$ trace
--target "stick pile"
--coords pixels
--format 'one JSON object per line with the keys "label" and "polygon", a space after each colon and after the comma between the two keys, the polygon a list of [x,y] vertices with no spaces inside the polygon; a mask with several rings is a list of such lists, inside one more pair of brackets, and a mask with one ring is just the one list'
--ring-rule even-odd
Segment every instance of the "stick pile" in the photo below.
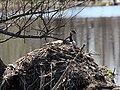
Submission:
{"label": "stick pile", "polygon": [[83,50],[84,48],[84,46],[80,48],[76,47],[71,46],[73,45],[57,44],[50,44],[52,45],[47,45],[40,49],[37,49],[29,53],[25,56],[16,61],[16,63],[14,64],[10,64],[6,69],[3,75],[3,77],[2,82],[0,86],[1,90],[95,90],[101,88],[110,88],[114,87],[115,83],[114,82],[114,77],[113,73],[109,70],[103,67],[102,68],[97,65],[94,61],[94,60],[89,53],[87,53]]}

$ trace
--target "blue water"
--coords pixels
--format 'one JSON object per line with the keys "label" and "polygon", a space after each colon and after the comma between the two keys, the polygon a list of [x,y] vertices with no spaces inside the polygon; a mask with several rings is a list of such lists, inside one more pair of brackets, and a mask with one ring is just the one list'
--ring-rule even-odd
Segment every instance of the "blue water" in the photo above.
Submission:
{"label": "blue water", "polygon": [[75,15],[77,16],[75,17],[82,18],[97,17],[95,18],[100,17],[119,17],[120,15],[120,6],[98,6],[96,7],[84,7],[86,8],[82,7],[76,7],[69,9],[65,11],[65,17],[68,18]]}
{"label": "blue water", "polygon": [[[119,17],[120,15],[120,6],[96,6],[92,7],[75,7],[68,9],[64,11],[58,12],[60,13],[55,14],[54,18],[62,17],[63,18],[69,18],[73,17],[80,18],[91,18],[106,17]],[[49,17],[53,15],[55,12],[51,12],[53,13],[49,13]],[[39,16],[39,14],[35,14],[37,15],[33,15],[33,18]],[[48,14],[44,14],[44,18],[47,18],[48,16]],[[30,15],[27,15],[27,17],[30,17]],[[18,13],[16,14],[14,15],[16,15],[20,14]]]}

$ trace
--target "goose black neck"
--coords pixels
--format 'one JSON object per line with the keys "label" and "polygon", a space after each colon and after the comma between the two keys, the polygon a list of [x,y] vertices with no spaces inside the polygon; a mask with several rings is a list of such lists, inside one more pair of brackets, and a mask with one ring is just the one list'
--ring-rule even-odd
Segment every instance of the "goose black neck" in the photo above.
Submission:
{"label": "goose black neck", "polygon": [[71,43],[73,40],[71,32],[70,35],[70,37],[69,38]]}

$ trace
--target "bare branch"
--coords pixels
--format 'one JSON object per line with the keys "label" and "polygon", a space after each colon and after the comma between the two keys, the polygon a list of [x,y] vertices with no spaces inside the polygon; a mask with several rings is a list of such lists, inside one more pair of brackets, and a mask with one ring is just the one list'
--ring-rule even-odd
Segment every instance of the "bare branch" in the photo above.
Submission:
{"label": "bare branch", "polygon": [[44,34],[40,36],[36,35],[37,36],[33,35],[21,35],[17,33],[13,33],[4,31],[1,29],[0,28],[0,33],[14,37],[19,38],[40,38],[38,39],[46,38],[51,38],[59,40],[57,39],[62,40],[64,40],[56,37],[53,37],[47,34]]}
{"label": "bare branch", "polygon": [[[61,23],[62,19],[63,17],[64,19],[64,10],[68,9],[73,7],[84,3],[89,1],[84,1],[83,3],[73,4],[72,5],[73,1],[69,0],[65,0],[64,2],[60,2],[55,0],[56,1],[42,0],[38,1],[30,0],[18,0],[14,1],[18,4],[15,5],[13,1],[9,0],[7,0],[3,2],[3,10],[1,10],[0,23],[3,28],[1,30],[0,28],[0,33],[11,37],[7,38],[4,38],[6,39],[0,41],[0,43],[7,41],[12,38],[14,37],[17,38],[38,38],[40,39],[45,38],[46,41],[46,38],[61,39],[53,36],[55,30],[59,29],[59,30],[67,24],[70,20],[70,19],[63,23],[61,24],[63,25],[58,24],[55,26],[54,27],[54,23],[58,17]],[[34,24],[36,25],[36,22],[40,21],[39,22],[41,23],[33,28],[32,28]],[[78,12],[75,16],[71,17],[71,19],[73,18],[85,8],[86,6],[83,9]],[[15,29],[14,31],[9,28],[14,27],[15,27]],[[38,28],[37,30],[36,28],[37,26]],[[33,34],[29,34],[29,32],[31,33]]]}
{"label": "bare branch", "polygon": [[40,14],[41,12],[41,14],[45,13],[43,14],[47,13],[51,13],[59,10],[54,10],[50,11],[48,12],[49,11],[44,12],[46,11],[43,12],[43,11],[34,12],[30,13],[32,12],[27,12],[22,14],[16,15],[9,18],[3,19],[5,20],[0,20],[0,24],[1,23],[14,19],[21,17],[26,16],[33,14]]}

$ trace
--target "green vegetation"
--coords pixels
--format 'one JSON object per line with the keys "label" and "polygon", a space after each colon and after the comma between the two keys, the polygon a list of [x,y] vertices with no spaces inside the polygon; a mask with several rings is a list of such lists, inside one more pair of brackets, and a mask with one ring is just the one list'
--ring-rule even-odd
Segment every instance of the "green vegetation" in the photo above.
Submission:
{"label": "green vegetation", "polygon": [[100,68],[102,69],[102,73],[105,77],[107,75],[110,79],[113,75],[112,71],[108,68],[104,67]]}
{"label": "green vegetation", "polygon": [[101,6],[112,5],[114,3],[112,2],[97,2],[96,1],[95,6]]}

